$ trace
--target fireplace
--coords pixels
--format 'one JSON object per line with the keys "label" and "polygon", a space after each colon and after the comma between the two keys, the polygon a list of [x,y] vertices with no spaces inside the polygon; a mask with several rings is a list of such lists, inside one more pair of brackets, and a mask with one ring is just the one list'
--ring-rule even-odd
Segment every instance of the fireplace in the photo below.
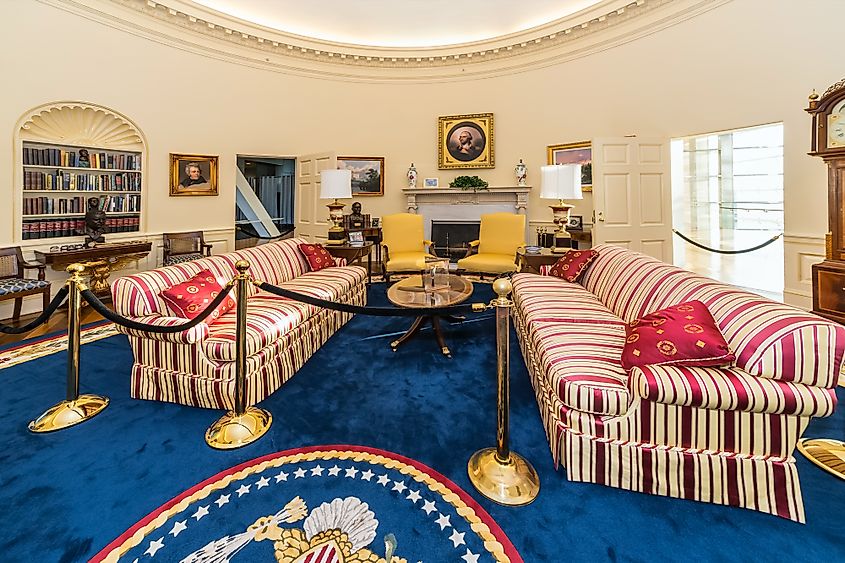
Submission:
{"label": "fireplace", "polygon": [[447,258],[453,263],[465,256],[470,242],[479,239],[480,221],[461,221],[451,220],[447,221],[431,220],[431,239],[434,243],[434,252],[438,257]]}

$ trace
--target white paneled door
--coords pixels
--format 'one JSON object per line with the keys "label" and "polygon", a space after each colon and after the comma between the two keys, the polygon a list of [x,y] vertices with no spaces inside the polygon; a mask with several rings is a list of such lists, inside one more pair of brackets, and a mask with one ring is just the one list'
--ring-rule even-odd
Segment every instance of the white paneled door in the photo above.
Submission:
{"label": "white paneled door", "polygon": [[301,156],[297,158],[297,178],[295,200],[295,236],[305,238],[311,242],[324,243],[327,238],[329,210],[326,206],[327,201],[320,199],[320,171],[327,169],[337,169],[337,154],[328,152]]}
{"label": "white paneled door", "polygon": [[672,212],[670,182],[670,153],[668,139],[621,138],[593,139],[592,148],[593,193],[595,216],[593,237],[596,243],[608,243],[618,245],[647,254],[668,263],[673,263],[672,244]]}

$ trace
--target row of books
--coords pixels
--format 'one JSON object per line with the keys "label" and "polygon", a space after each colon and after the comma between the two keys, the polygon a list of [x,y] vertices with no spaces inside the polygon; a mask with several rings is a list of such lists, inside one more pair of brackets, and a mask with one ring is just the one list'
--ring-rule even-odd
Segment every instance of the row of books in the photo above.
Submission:
{"label": "row of books", "polygon": [[[87,202],[88,198],[84,196],[78,196],[70,198],[58,198],[42,196],[38,197],[27,197],[23,199],[23,215],[85,213],[88,208]],[[141,195],[130,194],[132,195],[100,195],[98,208],[104,211],[124,213],[133,212],[139,212],[141,207]]]}
{"label": "row of books", "polygon": [[[23,221],[22,240],[76,236],[84,235],[85,220],[81,219],[41,220]],[[139,231],[140,225],[140,217],[109,217],[106,222],[106,232],[110,233]]]}
{"label": "row of books", "polygon": [[24,171],[24,190],[53,190],[58,191],[62,190],[95,191],[141,191],[141,174],[136,172],[127,172],[115,174],[84,174],[57,170],[56,173],[45,173],[37,171]]}
{"label": "row of books", "polygon": [[86,149],[79,149],[85,151],[87,158],[83,155],[78,155],[77,151],[67,151],[62,149],[23,147],[23,165],[40,165],[69,167],[137,170],[141,170],[141,156],[137,154],[113,154],[102,152],[97,153]]}

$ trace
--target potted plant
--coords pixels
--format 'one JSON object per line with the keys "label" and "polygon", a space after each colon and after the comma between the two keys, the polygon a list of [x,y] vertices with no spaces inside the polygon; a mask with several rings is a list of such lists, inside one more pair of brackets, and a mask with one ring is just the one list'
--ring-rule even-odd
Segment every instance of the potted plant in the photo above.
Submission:
{"label": "potted plant", "polygon": [[462,190],[470,190],[474,191],[483,190],[487,190],[489,183],[476,176],[457,176],[449,185],[451,188],[459,188]]}

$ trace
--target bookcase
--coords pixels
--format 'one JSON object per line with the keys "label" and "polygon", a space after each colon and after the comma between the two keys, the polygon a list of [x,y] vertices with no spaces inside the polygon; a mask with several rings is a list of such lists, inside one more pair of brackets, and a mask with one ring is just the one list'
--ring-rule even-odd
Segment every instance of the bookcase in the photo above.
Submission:
{"label": "bookcase", "polygon": [[88,198],[98,197],[100,209],[107,213],[106,228],[108,233],[140,231],[143,162],[141,152],[91,146],[58,144],[38,141],[22,141],[22,214],[20,238],[25,240],[80,236],[84,233],[84,216],[88,206]]}

